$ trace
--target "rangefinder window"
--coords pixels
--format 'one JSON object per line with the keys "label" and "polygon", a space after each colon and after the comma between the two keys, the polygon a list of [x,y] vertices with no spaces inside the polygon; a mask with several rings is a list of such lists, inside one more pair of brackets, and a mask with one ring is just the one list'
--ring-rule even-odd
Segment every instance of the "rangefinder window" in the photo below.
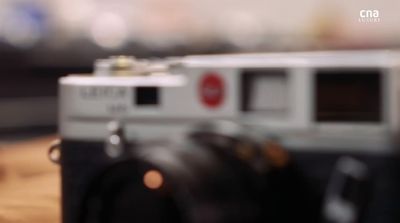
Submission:
{"label": "rangefinder window", "polygon": [[276,113],[285,113],[288,108],[288,92],[289,88],[288,83],[288,78],[285,70],[281,69],[252,69],[250,70],[244,70],[241,75],[242,89],[242,100],[241,107],[242,111],[250,112],[269,113],[267,114]]}
{"label": "rangefinder window", "polygon": [[159,88],[157,87],[149,87],[145,86],[147,87],[136,87],[136,92],[135,97],[136,95],[135,101],[136,105],[142,106],[154,105],[158,105],[159,103]]}
{"label": "rangefinder window", "polygon": [[315,110],[316,120],[320,122],[378,122],[382,121],[382,86],[382,77],[380,70],[376,69],[358,70],[359,69],[333,70],[326,70],[322,69],[317,71],[315,79],[315,99],[316,105]]}

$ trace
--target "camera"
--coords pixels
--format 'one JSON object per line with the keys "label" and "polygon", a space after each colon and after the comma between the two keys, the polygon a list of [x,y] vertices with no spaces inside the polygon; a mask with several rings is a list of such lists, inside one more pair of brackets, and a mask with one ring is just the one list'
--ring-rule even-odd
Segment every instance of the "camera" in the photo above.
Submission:
{"label": "camera", "polygon": [[390,51],[334,51],[328,52],[275,53],[190,56],[148,60],[139,60],[132,57],[120,56],[96,61],[94,74],[70,75],[60,79],[60,114],[59,121],[61,141],[62,209],[64,223],[83,222],[201,222],[209,223],[232,222],[335,222],[339,223],[362,222],[396,222],[400,219],[399,168],[396,137],[399,123],[399,97],[398,93],[399,53]]}

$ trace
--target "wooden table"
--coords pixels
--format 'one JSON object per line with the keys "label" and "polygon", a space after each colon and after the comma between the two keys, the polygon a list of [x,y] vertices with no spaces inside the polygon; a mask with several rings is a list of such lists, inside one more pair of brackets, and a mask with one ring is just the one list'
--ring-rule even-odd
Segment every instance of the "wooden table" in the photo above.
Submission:
{"label": "wooden table", "polygon": [[60,188],[59,167],[48,160],[47,155],[47,150],[50,143],[55,137],[49,136],[18,143],[6,143],[0,144],[0,223],[56,223],[60,222]]}

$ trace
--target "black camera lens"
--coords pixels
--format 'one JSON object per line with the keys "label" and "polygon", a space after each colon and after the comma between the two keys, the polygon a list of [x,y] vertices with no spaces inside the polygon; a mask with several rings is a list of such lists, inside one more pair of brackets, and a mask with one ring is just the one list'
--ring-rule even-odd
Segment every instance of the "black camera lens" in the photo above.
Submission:
{"label": "black camera lens", "polygon": [[148,142],[131,146],[131,155],[127,158],[116,163],[95,180],[92,187],[88,191],[82,210],[82,222],[110,222],[117,223],[132,222],[217,223],[262,222],[274,215],[273,205],[274,201],[268,198],[270,189],[268,176],[275,167],[269,164],[268,155],[265,151],[265,141],[252,131],[230,124],[221,124],[217,125],[203,125],[198,127],[186,136],[177,139]]}
{"label": "black camera lens", "polygon": [[128,160],[119,163],[107,170],[94,184],[91,191],[88,195],[84,209],[84,222],[147,222],[151,223],[162,222],[182,222],[180,218],[180,214],[173,197],[166,184],[163,173],[159,170],[147,163],[136,160]]}

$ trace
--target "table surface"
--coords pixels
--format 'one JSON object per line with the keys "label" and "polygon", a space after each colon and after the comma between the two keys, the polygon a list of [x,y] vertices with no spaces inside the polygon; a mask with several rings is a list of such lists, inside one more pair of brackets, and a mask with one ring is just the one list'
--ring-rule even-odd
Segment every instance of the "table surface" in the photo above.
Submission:
{"label": "table surface", "polygon": [[60,188],[59,167],[48,160],[47,155],[47,151],[50,144],[55,138],[55,136],[47,136],[20,142],[6,143],[0,144],[0,223],[26,223],[56,223],[60,222]]}

